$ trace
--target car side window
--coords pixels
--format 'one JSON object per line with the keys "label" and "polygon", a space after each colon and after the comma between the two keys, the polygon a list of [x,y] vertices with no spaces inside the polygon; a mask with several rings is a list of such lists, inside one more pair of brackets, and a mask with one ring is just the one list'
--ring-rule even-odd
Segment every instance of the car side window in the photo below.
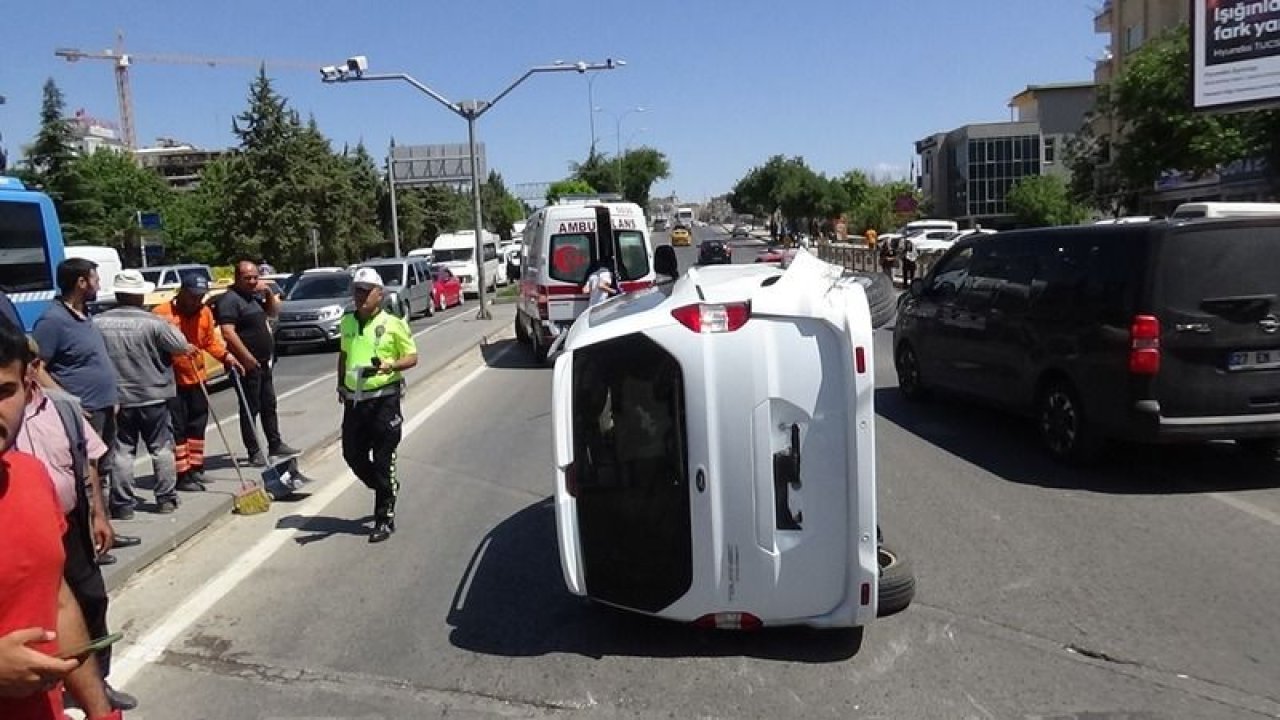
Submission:
{"label": "car side window", "polygon": [[928,289],[928,294],[937,300],[949,299],[957,295],[969,274],[969,270],[973,257],[973,249],[971,245],[958,251],[944,259],[937,268]]}
{"label": "car side window", "polygon": [[1035,275],[1031,285],[1032,304],[1037,315],[1045,317],[1065,317],[1073,314],[1088,272],[1092,243],[1086,239],[1068,237],[1043,242],[1037,255]]}

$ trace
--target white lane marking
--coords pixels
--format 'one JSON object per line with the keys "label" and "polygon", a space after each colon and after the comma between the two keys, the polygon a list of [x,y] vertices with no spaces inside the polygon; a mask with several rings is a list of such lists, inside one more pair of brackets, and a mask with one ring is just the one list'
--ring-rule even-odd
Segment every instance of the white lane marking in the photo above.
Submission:
{"label": "white lane marking", "polygon": [[1245,500],[1223,493],[1210,493],[1208,497],[1274,525],[1280,528],[1280,513],[1272,511]]}
{"label": "white lane marking", "polygon": [[[299,530],[291,528],[277,528],[271,530],[252,547],[235,561],[212,577],[136,642],[116,654],[112,669],[113,685],[123,689],[145,666],[158,660],[174,641],[293,538]],[[485,362],[443,393],[406,423],[403,436],[407,438],[457,395],[491,367]],[[355,477],[349,471],[331,481],[314,495],[292,510],[299,516],[312,516],[321,513],[349,487],[355,483]],[[496,362],[513,349],[509,346],[495,357]]]}
{"label": "white lane marking", "polygon": [[[285,392],[277,397],[277,402],[282,401],[298,394],[326,380],[331,380],[334,378],[328,371],[320,376],[315,378],[300,386]],[[449,319],[426,328],[412,335],[416,339],[432,331],[466,317],[466,313],[460,313]],[[238,411],[228,416],[220,419],[226,427],[238,422],[240,415]],[[138,456],[135,460],[135,469],[150,463],[150,458],[145,453]],[[206,436],[216,429],[215,424],[211,422],[205,428]]]}

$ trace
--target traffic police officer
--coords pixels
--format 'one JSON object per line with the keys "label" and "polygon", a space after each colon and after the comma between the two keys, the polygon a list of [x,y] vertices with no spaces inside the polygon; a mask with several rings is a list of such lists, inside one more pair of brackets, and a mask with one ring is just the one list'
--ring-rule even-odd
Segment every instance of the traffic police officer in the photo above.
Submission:
{"label": "traffic police officer", "polygon": [[418,360],[416,346],[406,321],[382,309],[383,287],[381,276],[373,268],[360,268],[353,277],[353,293],[356,309],[343,317],[340,323],[341,340],[338,367],[338,393],[344,408],[342,431],[343,457],[354,474],[375,493],[375,523],[368,542],[383,542],[395,531],[394,512],[398,483],[395,467],[395,455],[401,436],[402,419],[400,401],[404,384],[402,372],[415,366]]}

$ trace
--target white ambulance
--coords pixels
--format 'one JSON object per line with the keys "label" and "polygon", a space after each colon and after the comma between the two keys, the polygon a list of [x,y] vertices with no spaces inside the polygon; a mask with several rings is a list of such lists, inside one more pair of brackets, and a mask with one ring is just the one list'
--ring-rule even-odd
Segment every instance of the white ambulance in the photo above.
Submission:
{"label": "white ambulance", "polygon": [[673,283],[613,298],[590,309],[572,326],[555,361],[553,388],[554,501],[561,563],[568,591],[617,607],[708,628],[749,629],[780,624],[822,628],[860,628],[878,617],[905,609],[914,595],[915,580],[902,556],[884,546],[877,532],[873,336],[865,290],[836,267],[800,250],[787,270],[764,264],[711,266],[692,269]]}
{"label": "white ambulance", "polygon": [[514,330],[519,341],[529,344],[537,362],[544,362],[551,344],[588,306],[588,295],[581,290],[589,272],[599,260],[610,263],[618,286],[624,293],[638,291],[654,284],[653,250],[647,221],[641,208],[636,204],[596,198],[570,198],[538,210],[526,222],[523,238],[520,290]]}

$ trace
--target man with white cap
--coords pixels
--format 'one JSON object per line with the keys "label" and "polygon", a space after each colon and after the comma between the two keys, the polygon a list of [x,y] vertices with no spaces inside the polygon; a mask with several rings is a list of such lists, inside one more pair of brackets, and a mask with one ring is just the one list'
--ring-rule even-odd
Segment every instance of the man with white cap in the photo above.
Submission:
{"label": "man with white cap", "polygon": [[145,443],[155,470],[156,511],[163,514],[174,512],[178,505],[173,433],[167,402],[176,392],[171,355],[196,352],[175,325],[144,309],[144,297],[155,289],[137,270],[125,270],[115,275],[114,286],[118,307],[96,316],[94,322],[101,332],[117,376],[119,393],[119,408],[113,457],[113,482],[110,501],[114,518],[131,516],[138,500],[133,484],[136,449],[139,442]]}
{"label": "man with white cap", "polygon": [[383,287],[381,276],[373,268],[358,268],[353,279],[354,312],[346,314],[340,322],[341,343],[337,371],[337,390],[344,409],[342,428],[343,457],[357,478],[375,492],[374,527],[368,539],[372,543],[386,541],[395,530],[394,515],[398,483],[395,466],[396,451],[400,442],[402,421],[400,402],[404,387],[403,372],[418,364],[417,350],[407,321],[382,309]]}

